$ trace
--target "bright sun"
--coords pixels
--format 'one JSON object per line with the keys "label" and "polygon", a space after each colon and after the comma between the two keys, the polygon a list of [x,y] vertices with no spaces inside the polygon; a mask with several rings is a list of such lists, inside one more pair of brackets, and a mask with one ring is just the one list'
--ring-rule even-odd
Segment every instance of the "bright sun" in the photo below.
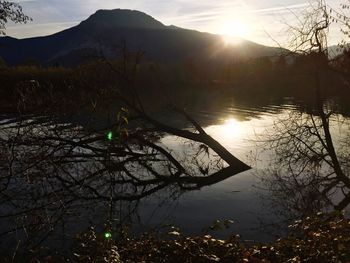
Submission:
{"label": "bright sun", "polygon": [[247,38],[249,35],[249,29],[247,25],[239,21],[234,20],[225,23],[222,29],[222,33],[224,36],[224,40],[226,44],[238,44],[241,42],[241,38]]}

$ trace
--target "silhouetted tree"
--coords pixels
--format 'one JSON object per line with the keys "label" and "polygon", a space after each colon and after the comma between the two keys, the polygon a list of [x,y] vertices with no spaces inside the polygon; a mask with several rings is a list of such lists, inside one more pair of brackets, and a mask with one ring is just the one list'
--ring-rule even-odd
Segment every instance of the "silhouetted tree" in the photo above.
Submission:
{"label": "silhouetted tree", "polygon": [[[306,112],[299,112],[293,111],[275,123],[273,130],[268,137],[268,149],[273,149],[277,155],[276,167],[270,171],[270,178],[266,180],[267,177],[263,178],[272,192],[273,197],[287,212],[296,211],[297,213],[308,214],[330,206],[338,210],[344,209],[350,202],[350,171],[349,167],[350,159],[348,126],[350,122],[340,115],[336,114],[336,105],[329,102],[324,93],[324,80],[334,69],[332,62],[328,57],[327,35],[330,24],[330,18],[326,3],[322,1],[315,1],[304,15],[304,20],[299,18],[300,25],[292,28],[295,51],[299,53],[305,67],[305,72],[311,80],[308,88],[312,90],[314,95],[314,106]],[[342,126],[343,133],[335,140],[334,125]]]}
{"label": "silhouetted tree", "polygon": [[26,22],[31,20],[31,18],[24,14],[21,6],[17,3],[10,1],[5,1],[1,0],[0,3],[0,35],[5,34],[6,24],[8,21],[12,21],[16,23],[26,23]]}
{"label": "silhouetted tree", "polygon": [[[135,80],[142,53],[133,54],[124,49],[122,58],[114,64],[106,61],[103,70],[109,69],[116,77],[118,88],[96,85],[99,91],[90,96],[87,91],[95,88],[93,82],[88,80],[83,95],[84,101],[78,106],[79,98],[70,98],[73,90],[61,97],[57,97],[54,90],[44,90],[40,81],[30,80],[21,82],[17,89],[19,116],[0,121],[0,204],[3,209],[1,217],[5,225],[12,227],[0,230],[0,237],[23,231],[26,233],[25,244],[34,249],[40,245],[69,215],[71,211],[82,213],[89,211],[89,207],[100,207],[104,213],[107,230],[114,231],[123,224],[124,220],[115,223],[116,214],[123,212],[118,209],[118,203],[131,202],[131,211],[135,210],[140,200],[157,192],[163,192],[174,197],[186,191],[195,190],[218,182],[251,168],[235,157],[217,141],[210,136],[188,113],[173,106],[168,106],[171,112],[183,118],[190,127],[184,128],[173,126],[156,118],[150,113]],[[97,125],[93,115],[97,108],[118,104],[110,122]],[[185,154],[179,153],[161,143],[160,138],[166,135],[176,136],[180,143],[187,145]],[[91,119],[84,125],[61,120],[70,114],[77,115],[76,108],[84,108],[86,116],[91,110]],[[66,104],[65,113],[56,112],[55,108],[57,104]],[[4,222],[16,222],[11,224]]]}

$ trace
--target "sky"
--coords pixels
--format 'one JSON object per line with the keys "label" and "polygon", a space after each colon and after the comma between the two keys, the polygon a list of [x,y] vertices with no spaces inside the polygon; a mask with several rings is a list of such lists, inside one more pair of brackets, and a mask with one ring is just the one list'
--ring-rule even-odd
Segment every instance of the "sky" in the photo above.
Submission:
{"label": "sky", "polygon": [[[34,20],[25,25],[7,24],[7,35],[20,38],[48,35],[76,25],[87,18],[99,9],[114,9],[118,8],[138,10],[148,14],[167,25],[175,25],[180,27],[218,34],[241,37],[264,45],[280,45],[285,46],[287,28],[295,23],[299,14],[309,6],[309,2],[302,0],[141,0],[24,0],[18,1],[22,6],[25,13]],[[330,44],[337,44],[341,36],[337,33],[333,33],[330,39]],[[328,4],[334,8],[339,8],[341,0],[329,0]]]}

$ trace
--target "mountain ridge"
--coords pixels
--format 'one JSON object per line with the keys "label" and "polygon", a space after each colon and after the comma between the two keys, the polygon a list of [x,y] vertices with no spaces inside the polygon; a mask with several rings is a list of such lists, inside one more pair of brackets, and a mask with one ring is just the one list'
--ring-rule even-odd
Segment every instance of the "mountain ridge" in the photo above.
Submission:
{"label": "mountain ridge", "polygon": [[241,46],[225,46],[222,36],[173,26],[167,26],[145,13],[136,10],[124,9],[114,9],[112,10],[98,10],[93,14],[76,26],[64,30],[51,35],[24,39],[17,39],[9,37],[0,37],[0,56],[10,65],[15,65],[23,63],[29,59],[36,60],[43,65],[59,64],[69,66],[78,65],[87,61],[86,57],[101,54],[107,58],[114,58],[118,56],[117,48],[122,42],[126,43],[128,49],[135,51],[141,50],[145,52],[147,59],[163,62],[176,62],[188,60],[225,61],[244,58],[277,55],[283,51],[279,48],[265,46],[243,39]]}
{"label": "mountain ridge", "polygon": [[163,29],[167,27],[159,21],[155,19],[151,16],[147,14],[137,10],[125,9],[114,9],[110,10],[106,9],[100,9],[79,24],[79,26],[91,25],[104,27],[108,26],[113,27],[126,28]]}

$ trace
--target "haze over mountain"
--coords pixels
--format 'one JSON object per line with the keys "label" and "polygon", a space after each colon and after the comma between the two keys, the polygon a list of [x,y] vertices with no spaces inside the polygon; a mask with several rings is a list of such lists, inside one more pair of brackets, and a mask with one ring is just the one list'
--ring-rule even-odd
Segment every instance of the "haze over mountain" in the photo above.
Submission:
{"label": "haze over mountain", "polygon": [[22,63],[30,59],[35,60],[44,65],[56,64],[69,65],[76,65],[94,57],[102,55],[107,58],[116,58],[123,42],[128,50],[135,51],[144,51],[146,59],[162,62],[175,62],[188,60],[225,62],[235,59],[277,55],[282,51],[278,48],[268,47],[244,40],[238,45],[228,45],[224,43],[222,36],[165,25],[146,14],[139,11],[116,9],[114,10],[99,10],[87,19],[76,26],[49,36],[21,39],[6,37],[0,37],[0,55],[7,64],[14,65]]}

